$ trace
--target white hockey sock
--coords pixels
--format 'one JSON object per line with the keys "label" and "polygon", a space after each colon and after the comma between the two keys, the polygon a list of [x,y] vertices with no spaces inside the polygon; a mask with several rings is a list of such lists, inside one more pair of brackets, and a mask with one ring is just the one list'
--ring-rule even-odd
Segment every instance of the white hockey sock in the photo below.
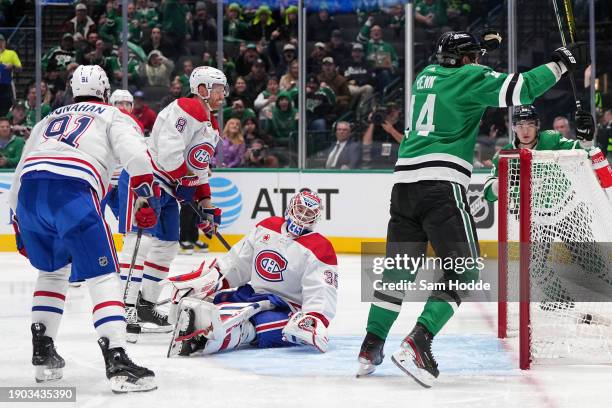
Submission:
{"label": "white hockey sock", "polygon": [[119,278],[115,272],[93,278],[87,280],[93,307],[93,324],[99,336],[108,338],[110,348],[121,347],[125,347],[126,326],[124,305],[120,291],[120,283]]}
{"label": "white hockey sock", "polygon": [[150,302],[157,302],[160,293],[163,288],[157,283],[168,276],[169,268],[177,253],[178,249],[178,242],[162,241],[156,238],[152,238],[151,247],[148,253],[144,266],[142,285],[142,298]]}
{"label": "white hockey sock", "polygon": [[56,338],[64,309],[64,305],[69,283],[68,279],[71,271],[71,264],[69,264],[53,272],[40,271],[35,286],[35,290],[33,295],[32,318],[32,323],[43,323],[46,328],[45,335],[54,339]]}
{"label": "white hockey sock", "polygon": [[[141,240],[134,267],[131,276],[126,299],[126,304],[134,305],[136,301],[141,284],[144,266],[144,261],[150,248],[152,238],[148,235],[142,235]],[[119,254],[121,285],[121,293],[124,293],[130,266],[137,238],[137,233],[130,232],[124,236],[123,247]]]}

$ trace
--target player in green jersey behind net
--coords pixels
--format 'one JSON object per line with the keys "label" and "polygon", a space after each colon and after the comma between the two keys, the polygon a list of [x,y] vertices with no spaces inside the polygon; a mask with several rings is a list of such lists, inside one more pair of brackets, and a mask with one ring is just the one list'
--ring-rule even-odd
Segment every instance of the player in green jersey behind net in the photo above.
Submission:
{"label": "player in green jersey behind net", "polygon": [[[429,65],[418,75],[413,83],[409,127],[400,146],[395,171],[395,182],[391,196],[390,217],[387,233],[386,256],[420,258],[426,251],[426,245],[430,242],[438,258],[467,259],[475,260],[480,256],[474,221],[469,209],[466,192],[471,177],[473,155],[480,119],[488,106],[504,107],[531,103],[555,84],[569,70],[575,70],[578,64],[572,52],[564,47],[554,50],[550,62],[523,73],[500,73],[478,64],[479,58],[486,49],[493,49],[500,45],[501,35],[488,31],[481,40],[467,32],[445,32],[438,41],[436,54],[437,64]],[[430,387],[439,375],[437,364],[431,351],[432,340],[452,317],[465,294],[452,289],[450,283],[445,290],[436,290],[431,293],[415,326],[392,356],[393,363],[424,387]],[[360,365],[357,376],[370,375],[383,360],[383,346],[390,329],[400,312],[404,291],[374,291],[375,300],[370,307],[365,337],[358,358]],[[415,281],[416,271],[394,268],[383,271],[383,282]],[[442,282],[469,282],[478,278],[478,271],[473,269],[463,273],[446,268]]]}

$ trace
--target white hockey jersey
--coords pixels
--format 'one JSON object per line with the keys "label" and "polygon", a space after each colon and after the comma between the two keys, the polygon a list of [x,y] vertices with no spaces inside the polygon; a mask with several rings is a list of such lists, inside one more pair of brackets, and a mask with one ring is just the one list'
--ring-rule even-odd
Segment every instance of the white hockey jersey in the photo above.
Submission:
{"label": "white hockey jersey", "polygon": [[179,98],[170,104],[159,113],[156,120],[150,136],[149,149],[152,156],[156,180],[160,182],[160,186],[168,193],[174,194],[175,181],[189,173],[197,175],[200,180],[200,185],[208,184],[208,173],[211,160],[214,155],[216,146],[220,138],[218,124],[214,115],[210,115],[202,105],[200,101],[192,98]]}
{"label": "white hockey jersey", "polygon": [[269,217],[260,222],[250,233],[233,246],[229,253],[219,260],[220,270],[230,287],[237,287],[249,282],[256,293],[271,293],[280,297],[294,308],[300,309],[306,313],[321,313],[329,322],[335,316],[336,310],[338,279],[337,259],[334,248],[326,238],[315,232],[305,234],[295,239],[287,233],[285,221],[282,217]]}
{"label": "white hockey jersey", "polygon": [[16,169],[9,199],[12,210],[16,209],[21,177],[28,172],[37,171],[44,171],[81,179],[87,181],[102,199],[106,193],[110,177],[118,161],[133,175],[152,174],[152,167],[140,126],[132,118],[111,105],[99,102],[81,102],[58,108],[42,120],[34,127],[26,144],[20,161]]}

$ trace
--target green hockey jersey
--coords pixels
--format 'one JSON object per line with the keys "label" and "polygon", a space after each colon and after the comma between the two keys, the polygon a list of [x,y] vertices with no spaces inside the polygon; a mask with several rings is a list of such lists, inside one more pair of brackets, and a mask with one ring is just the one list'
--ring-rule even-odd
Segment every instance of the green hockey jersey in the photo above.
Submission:
{"label": "green hockey jersey", "polygon": [[[544,131],[540,132],[539,131],[537,143],[533,149],[538,151],[555,150],[570,150],[583,148],[578,140],[572,140],[565,138],[558,132],[551,130]],[[492,191],[492,185],[494,181],[498,179],[498,173],[499,153],[496,153],[492,159],[493,165],[490,176],[486,179],[483,193],[486,200],[491,201],[496,201],[498,198],[496,194]],[[504,146],[501,150],[506,150],[519,149],[515,141]]]}
{"label": "green hockey jersey", "polygon": [[429,65],[419,74],[413,83],[409,125],[399,149],[395,172],[396,182],[408,183],[426,180],[444,180],[459,183],[467,189],[472,171],[473,154],[481,118],[487,107],[504,107],[531,103],[550,88],[560,79],[562,72],[558,64],[552,62],[537,67],[525,73],[508,74],[496,72],[486,66],[471,64],[456,68],[449,68],[438,65]]}

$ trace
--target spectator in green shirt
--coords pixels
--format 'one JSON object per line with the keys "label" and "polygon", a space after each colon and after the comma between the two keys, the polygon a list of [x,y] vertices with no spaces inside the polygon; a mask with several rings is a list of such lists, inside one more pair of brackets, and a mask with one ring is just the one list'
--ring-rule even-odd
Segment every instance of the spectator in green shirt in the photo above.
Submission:
{"label": "spectator in green shirt", "polygon": [[173,44],[180,50],[182,50],[183,43],[188,30],[187,17],[189,10],[186,0],[167,0],[163,3],[161,12],[162,18],[162,33],[172,39]]}
{"label": "spectator in green shirt", "polygon": [[237,3],[231,3],[227,8],[223,24],[223,29],[224,41],[233,42],[241,42],[247,38],[248,24],[243,21],[241,14],[241,6]]}
{"label": "spectator in green shirt", "polygon": [[[28,89],[27,99],[25,103],[26,111],[26,127],[33,128],[36,124],[36,84],[32,84]],[[41,119],[47,116],[51,111],[51,106],[45,103],[42,103],[40,109],[41,107]]]}
{"label": "spectator in green shirt", "polygon": [[159,15],[157,11],[154,7],[149,7],[149,0],[138,0],[136,7],[135,16],[138,20],[141,28],[151,28],[156,26],[159,22]]}
{"label": "spectator in green shirt", "polygon": [[20,160],[25,142],[22,138],[12,134],[11,130],[10,121],[6,118],[0,118],[0,168],[15,168]]}
{"label": "spectator in green shirt", "polygon": [[374,17],[369,17],[359,33],[356,40],[365,46],[366,61],[371,65],[375,72],[378,84],[378,91],[380,92],[392,81],[393,77],[399,66],[399,60],[395,49],[392,44],[388,43],[383,40],[383,35],[382,28],[378,25],[373,25]]}
{"label": "spectator in green shirt", "polygon": [[415,20],[417,24],[429,28],[442,27],[448,23],[446,0],[418,0],[415,5]]}
{"label": "spectator in green shirt", "polygon": [[256,118],[255,112],[250,108],[246,107],[245,100],[242,98],[236,98],[232,103],[232,105],[223,109],[223,121],[226,122],[232,118],[237,118],[241,120],[241,123],[244,123],[246,119],[252,118]]}

